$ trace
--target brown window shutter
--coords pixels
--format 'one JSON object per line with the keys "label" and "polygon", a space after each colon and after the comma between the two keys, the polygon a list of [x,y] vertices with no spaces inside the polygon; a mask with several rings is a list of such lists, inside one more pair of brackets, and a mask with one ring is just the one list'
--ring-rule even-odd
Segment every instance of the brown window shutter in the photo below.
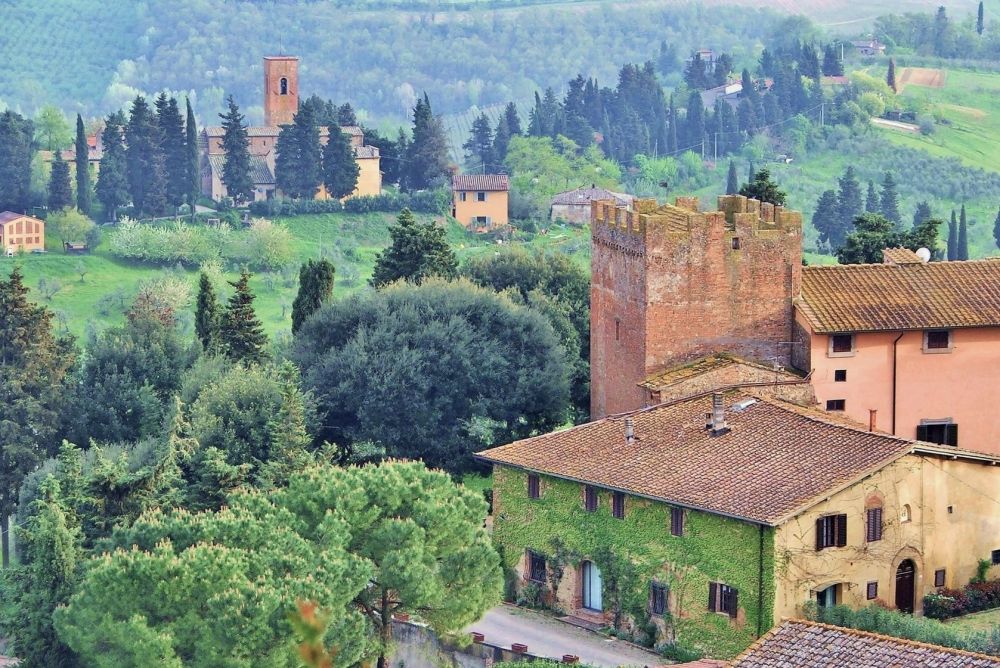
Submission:
{"label": "brown window shutter", "polygon": [[922,441],[928,441],[928,425],[918,425],[916,429],[916,439]]}
{"label": "brown window shutter", "polygon": [[874,536],[873,540],[877,541],[882,539],[883,533],[883,508],[875,508],[873,513],[874,517]]}
{"label": "brown window shutter", "polygon": [[714,612],[718,609],[717,603],[718,583],[710,582],[709,585],[709,598],[708,607],[709,611]]}
{"label": "brown window shutter", "polygon": [[816,521],[816,547],[817,551],[821,550],[826,547],[824,539],[825,518],[820,517]]}
{"label": "brown window shutter", "polygon": [[729,598],[728,604],[729,616],[736,619],[738,611],[738,590],[730,588],[728,596]]}
{"label": "brown window shutter", "polygon": [[846,546],[847,542],[847,515],[836,515],[837,541],[837,546],[840,547]]}
{"label": "brown window shutter", "polygon": [[945,444],[953,446],[958,446],[958,424],[949,424],[945,426]]}

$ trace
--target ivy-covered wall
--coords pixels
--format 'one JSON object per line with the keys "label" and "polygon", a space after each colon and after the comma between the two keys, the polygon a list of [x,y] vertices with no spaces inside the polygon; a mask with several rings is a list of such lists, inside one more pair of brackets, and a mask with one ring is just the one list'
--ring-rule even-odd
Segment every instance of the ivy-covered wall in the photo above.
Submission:
{"label": "ivy-covered wall", "polygon": [[[654,633],[656,645],[671,641],[716,658],[732,658],[773,625],[774,592],[773,529],[763,529],[763,568],[760,563],[761,531],[756,525],[697,511],[686,510],[684,536],[674,537],[670,530],[670,506],[630,495],[626,499],[624,520],[612,517],[612,491],[600,489],[599,508],[593,513],[583,509],[581,484],[541,475],[541,499],[528,499],[526,471],[497,465],[494,469],[494,540],[502,555],[513,587],[522,591],[526,586],[523,570],[527,548],[547,556],[551,578],[552,566],[565,566],[564,580],[575,580],[576,571],[583,560],[593,561],[602,572],[604,613],[609,621],[618,616],[621,628],[634,630],[637,639]],[[721,582],[739,590],[737,618],[708,611],[709,582]],[[661,619],[649,616],[649,587],[653,579],[669,586],[669,613]],[[556,602],[550,593],[546,602],[565,608],[565,595]],[[548,582],[548,589],[565,590],[564,582]],[[617,608],[621,615],[608,614]]]}

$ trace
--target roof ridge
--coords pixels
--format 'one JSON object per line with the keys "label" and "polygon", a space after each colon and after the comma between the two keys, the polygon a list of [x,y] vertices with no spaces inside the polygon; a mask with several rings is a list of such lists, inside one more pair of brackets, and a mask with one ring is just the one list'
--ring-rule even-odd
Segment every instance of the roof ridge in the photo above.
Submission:
{"label": "roof ridge", "polygon": [[846,633],[850,635],[888,641],[918,648],[936,650],[974,658],[985,659],[1000,663],[1000,657],[921,641],[847,627],[839,626],[827,623],[804,619],[793,618],[784,620],[782,625],[774,628],[779,629],[785,624],[802,624]]}

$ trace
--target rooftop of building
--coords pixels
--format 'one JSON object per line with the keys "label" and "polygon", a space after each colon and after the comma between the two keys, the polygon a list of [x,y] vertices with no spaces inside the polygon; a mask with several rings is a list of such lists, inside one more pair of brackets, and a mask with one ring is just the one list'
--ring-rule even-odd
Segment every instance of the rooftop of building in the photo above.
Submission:
{"label": "rooftop of building", "polygon": [[731,668],[796,668],[810,666],[822,666],[826,668],[976,668],[1000,668],[1000,658],[868,632],[802,620],[787,620],[764,635],[733,661]]}
{"label": "rooftop of building", "polygon": [[28,219],[38,222],[43,222],[41,220],[28,215],[9,211],[0,212],[0,224],[4,224],[10,222],[27,218]]}
{"label": "rooftop of building", "polygon": [[815,333],[865,332],[1000,326],[1000,258],[969,261],[820,266],[803,268],[801,294],[796,303]]}
{"label": "rooftop of building", "polygon": [[379,148],[375,146],[370,146],[367,145],[363,146],[355,146],[354,149],[355,157],[361,159],[379,158],[380,156]]}
{"label": "rooftop of building", "polygon": [[611,200],[592,201],[592,221],[610,228],[616,228],[642,236],[652,225],[667,232],[690,233],[694,228],[704,226],[707,220],[722,223],[730,230],[742,229],[753,236],[761,232],[788,232],[801,233],[802,217],[800,212],[786,209],[780,206],[739,195],[725,195],[717,197],[717,211],[702,211],[699,197],[676,197],[674,203],[659,203],[654,199],[636,198],[628,207]]}
{"label": "rooftop of building", "polygon": [[727,353],[719,353],[660,370],[647,376],[640,386],[650,389],[658,389],[684,382],[692,378],[716,371],[735,366],[743,366],[774,374],[776,381],[794,381],[803,380],[802,377],[781,367],[768,366]]}
{"label": "rooftop of building", "polygon": [[882,250],[883,260],[883,264],[914,264],[923,263],[924,260],[913,250],[906,248],[898,247],[900,248],[887,248]]}
{"label": "rooftop of building", "polygon": [[[867,430],[843,418],[832,419],[825,413],[742,392],[725,394],[727,431],[717,435],[706,426],[706,414],[711,412],[712,396],[703,394],[600,420],[476,453],[481,460],[602,487],[763,525],[777,526],[823,500],[910,453],[957,457],[989,463],[1000,462],[1000,458],[944,446],[922,443]],[[635,439],[627,443],[626,423],[630,423]]]}
{"label": "rooftop of building", "polygon": [[[276,180],[265,159],[262,156],[250,155],[250,176],[254,185],[274,185]],[[213,171],[221,177],[225,163],[225,155],[221,154],[213,154],[208,156],[209,163]]]}
{"label": "rooftop of building", "polygon": [[505,174],[460,174],[454,176],[452,182],[453,190],[458,191],[509,191],[509,177]]}
{"label": "rooftop of building", "polygon": [[629,194],[615,192],[592,184],[590,187],[582,187],[572,190],[562,192],[555,195],[550,203],[553,205],[589,205],[591,201],[600,200],[614,200],[621,204],[627,204],[635,198]]}
{"label": "rooftop of building", "polygon": [[[248,137],[277,137],[281,130],[281,126],[248,126],[247,131]],[[208,126],[203,130],[207,136],[212,138],[224,136],[225,132],[223,126]],[[363,130],[358,126],[340,126],[341,131],[350,136],[363,136]],[[320,126],[320,136],[327,136],[330,129],[326,126]]]}

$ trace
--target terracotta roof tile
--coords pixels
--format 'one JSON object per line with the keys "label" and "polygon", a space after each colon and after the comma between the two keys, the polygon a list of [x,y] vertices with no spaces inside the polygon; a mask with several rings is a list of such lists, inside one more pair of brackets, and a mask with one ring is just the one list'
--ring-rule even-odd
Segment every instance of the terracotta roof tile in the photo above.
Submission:
{"label": "terracotta roof tile", "polygon": [[711,411],[711,396],[690,398],[630,413],[637,439],[631,446],[625,442],[625,415],[613,416],[577,427],[520,441],[478,454],[484,460],[623,491],[679,505],[773,526],[835,491],[905,455],[914,447],[911,441],[829,421],[817,412],[762,398],[740,412],[732,409],[732,404],[749,396],[743,393],[726,395],[729,432],[715,437],[705,428],[707,412]]}
{"label": "terracotta roof tile", "polygon": [[507,175],[503,174],[467,174],[453,176],[453,190],[458,191],[505,191],[509,190],[509,179]]}
{"label": "terracotta roof tile", "polygon": [[580,188],[559,193],[554,196],[551,202],[554,205],[588,205],[595,200],[615,200],[618,205],[628,205],[634,198],[630,195],[621,193],[617,193],[606,189],[597,187],[590,187],[588,188]]}
{"label": "terracotta roof tile", "polygon": [[[17,213],[9,211],[0,212],[0,224],[5,223],[23,218],[32,218],[23,214]],[[33,218],[31,220],[39,220]]]}
{"label": "terracotta roof tile", "polygon": [[796,303],[817,333],[905,330],[914,329],[1000,326],[1000,257],[985,260],[910,264],[885,264],[803,267],[801,295]]}
{"label": "terracotta roof tile", "polygon": [[801,380],[802,377],[782,368],[776,369],[726,353],[720,353],[714,355],[700,358],[684,364],[657,371],[647,376],[640,386],[653,390],[685,381],[698,376],[734,365],[739,365],[774,374],[775,380],[788,381]]}
{"label": "terracotta roof tile", "polygon": [[354,149],[355,157],[360,159],[373,158],[378,158],[380,155],[378,147],[372,146],[356,146]]}
{"label": "terracotta roof tile", "polygon": [[804,668],[814,666],[832,668],[1000,668],[1000,658],[872,633],[799,620],[789,620],[772,630],[751,646],[732,663],[732,668]]}
{"label": "terracotta roof tile", "polygon": [[923,263],[923,260],[913,250],[906,248],[888,248],[882,250],[883,258],[883,263],[888,264],[912,264]]}
{"label": "terracotta roof tile", "polygon": [[[276,183],[275,178],[270,169],[267,163],[262,156],[250,155],[250,173],[251,179],[255,185],[270,185]],[[213,171],[217,173],[221,178],[225,162],[225,155],[219,154],[208,155],[209,162]]]}
{"label": "terracotta roof tile", "polygon": [[[248,137],[277,137],[281,131],[281,126],[251,126],[247,128]],[[220,126],[208,126],[204,130],[208,137],[220,137],[224,136],[224,129]],[[350,136],[363,136],[363,130],[358,126],[340,126],[341,131]],[[321,137],[328,135],[328,127],[323,125],[320,129]]]}

